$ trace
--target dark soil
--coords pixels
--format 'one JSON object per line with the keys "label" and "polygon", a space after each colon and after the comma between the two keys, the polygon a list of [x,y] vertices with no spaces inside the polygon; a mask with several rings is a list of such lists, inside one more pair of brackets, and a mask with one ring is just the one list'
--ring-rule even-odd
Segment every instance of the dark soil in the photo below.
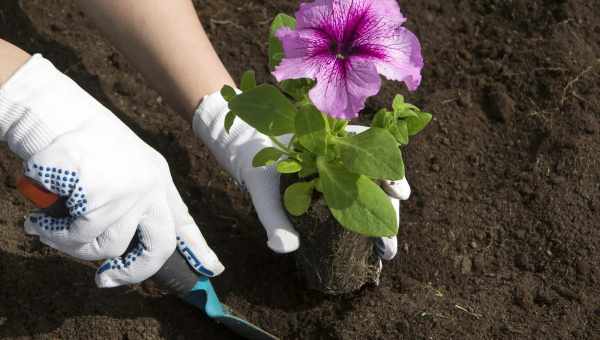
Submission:
{"label": "dark soil", "polygon": [[[265,236],[248,202],[193,136],[190,127],[172,112],[133,69],[94,29],[82,14],[67,0],[2,1],[0,5],[0,35],[31,52],[41,52],[113,111],[169,160],[176,182],[197,221],[229,270],[214,281],[225,302],[271,331],[287,339],[600,339],[600,5],[590,0],[439,0],[400,1],[411,27],[422,40],[426,63],[422,88],[407,98],[434,114],[434,121],[408,148],[405,157],[414,195],[403,207],[399,257],[385,266],[380,287],[368,287],[350,296],[332,298],[308,291],[299,280],[292,256],[275,256],[265,247]],[[14,174],[20,171],[20,161],[3,151],[0,162],[0,338],[194,339],[231,339],[235,336],[149,284],[105,291],[93,287],[94,265],[77,262],[41,245],[36,239],[22,234],[22,219],[31,206],[15,193]],[[237,78],[247,67],[256,69],[260,80],[268,80],[265,39],[269,19],[281,11],[292,13],[297,1],[237,0],[200,0],[196,2],[207,29],[226,65]],[[407,94],[401,84],[389,83],[380,97],[370,103],[371,109],[390,103],[395,92]]]}

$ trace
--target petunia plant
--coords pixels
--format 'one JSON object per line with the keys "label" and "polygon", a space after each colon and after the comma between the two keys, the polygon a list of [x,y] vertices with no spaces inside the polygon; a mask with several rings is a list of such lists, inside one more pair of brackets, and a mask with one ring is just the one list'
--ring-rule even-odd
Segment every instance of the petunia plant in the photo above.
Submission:
{"label": "petunia plant", "polygon": [[273,20],[269,38],[269,63],[278,86],[267,84],[257,85],[253,71],[246,72],[242,78],[239,95],[233,88],[226,86],[220,91],[229,104],[230,112],[225,121],[227,131],[237,117],[271,139],[274,145],[257,152],[252,166],[275,166],[278,172],[297,177],[295,183],[286,188],[283,199],[288,212],[296,217],[306,213],[316,195],[322,194],[333,216],[346,229],[368,236],[391,236],[397,234],[396,213],[388,197],[378,184],[385,180],[401,180],[406,175],[400,147],[407,145],[410,137],[422,130],[431,120],[431,115],[408,103],[398,94],[389,108],[381,109],[374,116],[371,127],[362,129],[359,134],[348,132],[349,120],[357,117],[364,107],[366,99],[377,94],[381,87],[381,75],[389,79],[405,82],[409,90],[415,90],[420,84],[423,64],[420,43],[414,34],[402,26],[406,20],[395,0],[317,0],[310,3],[302,3],[296,17],[280,14]]}

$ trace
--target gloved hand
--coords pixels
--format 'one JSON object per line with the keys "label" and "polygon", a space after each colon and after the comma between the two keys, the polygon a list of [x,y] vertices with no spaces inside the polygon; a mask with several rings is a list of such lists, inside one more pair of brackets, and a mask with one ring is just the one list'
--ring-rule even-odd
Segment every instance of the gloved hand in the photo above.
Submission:
{"label": "gloved hand", "polygon": [[[0,88],[0,139],[9,143],[9,148],[24,160],[25,175],[39,183],[46,189],[65,198],[70,217],[54,218],[39,212],[30,213],[25,222],[25,232],[38,236],[42,242],[72,256],[85,260],[109,259],[97,271],[96,282],[99,287],[111,287],[143,281],[157,272],[177,247],[197,271],[208,276],[218,275],[225,269],[206,242],[193,220],[173,183],[167,163],[163,157],[140,139],[107,109],[40,55],[35,55]],[[137,232],[138,243],[129,253],[121,256]]]}
{"label": "gloved hand", "polygon": [[[274,251],[278,253],[287,253],[297,250],[300,244],[298,233],[294,229],[287,217],[281,202],[280,187],[280,174],[271,166],[256,168],[252,166],[252,161],[256,153],[266,147],[274,146],[271,140],[266,136],[258,132],[240,119],[236,119],[229,132],[225,132],[224,123],[225,117],[229,111],[227,102],[223,98],[220,93],[215,93],[205,97],[195,113],[193,125],[195,134],[199,137],[215,156],[220,165],[240,184],[248,190],[260,221],[265,229],[267,236],[267,245]],[[383,185],[399,215],[399,204],[398,199],[405,200],[410,196],[410,188],[407,181],[403,180],[395,182],[386,181]],[[396,256],[397,250],[397,242],[396,237],[377,239],[375,249],[382,259],[389,260]],[[349,127],[349,131],[357,132],[365,127]]]}

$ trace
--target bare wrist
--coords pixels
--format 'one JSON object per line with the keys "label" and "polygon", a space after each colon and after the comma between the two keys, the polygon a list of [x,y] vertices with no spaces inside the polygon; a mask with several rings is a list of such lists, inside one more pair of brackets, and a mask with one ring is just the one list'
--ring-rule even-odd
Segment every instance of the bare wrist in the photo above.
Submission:
{"label": "bare wrist", "polygon": [[0,64],[0,85],[4,84],[18,69],[28,61],[31,56],[29,54],[4,40],[0,39],[0,60],[2,61]]}

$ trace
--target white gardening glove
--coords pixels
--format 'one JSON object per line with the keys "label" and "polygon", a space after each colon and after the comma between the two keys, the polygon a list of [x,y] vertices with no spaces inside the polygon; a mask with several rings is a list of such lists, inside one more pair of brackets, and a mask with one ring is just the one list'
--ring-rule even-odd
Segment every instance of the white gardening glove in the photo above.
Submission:
{"label": "white gardening glove", "polygon": [[[38,236],[42,242],[72,256],[85,260],[109,259],[97,270],[96,282],[99,287],[111,287],[143,281],[156,273],[177,247],[198,272],[212,277],[225,269],[206,242],[193,220],[173,183],[167,163],[163,157],[140,139],[107,109],[40,55],[35,55],[0,88],[0,139],[7,142],[12,150],[24,160],[25,174],[48,190],[65,198],[70,217],[54,218],[36,211],[25,219],[25,232]],[[136,233],[139,241],[128,254],[123,254]]]}
{"label": "white gardening glove", "polygon": [[[227,103],[219,92],[205,97],[196,111],[193,124],[194,132],[208,147],[223,168],[231,174],[233,178],[247,189],[250,195],[258,216],[267,234],[267,246],[277,253],[288,253],[296,250],[299,246],[300,241],[297,233],[288,219],[281,202],[280,189],[280,175],[272,165],[258,168],[252,167],[252,161],[256,153],[266,147],[274,146],[271,140],[266,136],[258,132],[240,119],[236,119],[229,132],[225,131],[224,125],[225,117],[229,111]],[[386,182],[384,186],[387,192],[393,197],[392,202],[399,213],[399,204],[397,199],[407,199],[410,195],[410,188],[406,180],[395,182]],[[396,237],[379,239],[376,243],[377,253],[384,259],[388,260],[394,257],[397,251]],[[365,127],[350,127],[349,131],[356,129],[365,129]]]}

